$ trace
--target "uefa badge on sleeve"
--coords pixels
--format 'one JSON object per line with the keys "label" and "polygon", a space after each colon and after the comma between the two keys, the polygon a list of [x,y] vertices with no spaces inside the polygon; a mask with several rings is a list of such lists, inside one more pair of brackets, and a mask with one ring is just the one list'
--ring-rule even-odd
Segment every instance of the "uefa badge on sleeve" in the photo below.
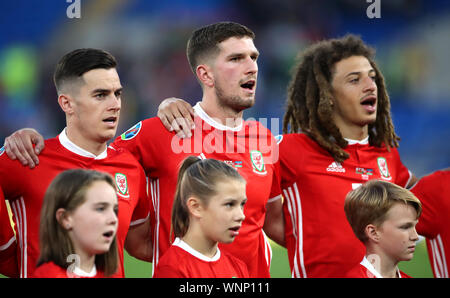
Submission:
{"label": "uefa badge on sleeve", "polygon": [[128,140],[132,139],[140,132],[142,125],[142,120],[121,135],[121,139],[124,140]]}
{"label": "uefa badge on sleeve", "polygon": [[387,163],[385,158],[381,157],[378,157],[377,160],[378,166],[381,176],[381,178],[388,181],[392,180],[392,176],[390,174]]}
{"label": "uefa badge on sleeve", "polygon": [[255,174],[263,175],[267,174],[264,161],[263,156],[261,152],[257,150],[251,150],[250,153],[251,160],[253,168],[253,172],[257,173]]}
{"label": "uefa badge on sleeve", "polygon": [[121,173],[116,173],[115,176],[115,180],[117,188],[117,194],[122,197],[124,198],[128,198],[130,197],[129,192],[127,179],[126,175],[125,175]]}

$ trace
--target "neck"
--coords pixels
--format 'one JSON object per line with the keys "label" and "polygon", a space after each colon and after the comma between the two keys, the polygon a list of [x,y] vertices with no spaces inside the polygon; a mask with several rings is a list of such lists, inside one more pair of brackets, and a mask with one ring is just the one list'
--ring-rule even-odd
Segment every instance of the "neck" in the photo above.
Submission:
{"label": "neck", "polygon": [[219,123],[225,126],[233,128],[238,126],[242,124],[243,120],[243,110],[237,111],[231,107],[220,104],[220,100],[215,97],[210,97],[204,96],[201,100],[200,105],[207,115],[212,118]]}
{"label": "neck", "polygon": [[372,264],[379,273],[385,278],[397,278],[398,266],[398,260],[396,260],[387,255],[382,251],[376,247],[367,247],[366,258],[371,261],[370,255],[376,255],[375,261]]}
{"label": "neck", "polygon": [[81,133],[72,127],[68,125],[66,129],[66,134],[68,139],[76,145],[81,148],[97,156],[104,152],[106,150],[107,146],[106,140],[105,142],[100,142],[86,139]]}
{"label": "neck", "polygon": [[336,121],[336,124],[340,131],[343,137],[343,138],[360,141],[364,139],[368,136],[368,125],[361,126],[353,125],[345,125]]}
{"label": "neck", "polygon": [[87,273],[91,272],[95,265],[95,259],[96,255],[94,254],[89,254],[85,252],[77,250],[76,249],[76,253],[80,258],[80,262],[78,267],[82,270]]}
{"label": "neck", "polygon": [[204,255],[210,258],[214,257],[217,252],[218,242],[214,241],[211,239],[206,237],[200,230],[196,228],[192,228],[192,223],[187,232],[181,239],[194,249]]}

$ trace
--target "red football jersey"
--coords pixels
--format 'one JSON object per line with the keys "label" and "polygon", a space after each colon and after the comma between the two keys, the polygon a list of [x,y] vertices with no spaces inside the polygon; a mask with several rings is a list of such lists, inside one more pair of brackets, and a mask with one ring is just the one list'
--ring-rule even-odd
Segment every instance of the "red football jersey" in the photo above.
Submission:
{"label": "red football jersey", "polygon": [[18,258],[20,262],[20,277],[26,277],[34,271],[39,254],[39,231],[40,213],[43,200],[47,188],[56,175],[65,170],[76,168],[83,168],[106,172],[112,175],[116,181],[119,208],[118,221],[117,242],[120,258],[119,262],[118,277],[124,277],[123,260],[123,251],[125,239],[130,225],[139,224],[147,219],[151,207],[147,194],[145,173],[139,164],[129,152],[123,149],[107,148],[104,153],[96,157],[77,146],[68,139],[64,130],[59,136],[45,141],[45,147],[39,157],[40,161],[39,165],[32,169],[22,166],[19,161],[9,159],[6,155],[0,156],[0,185],[3,189],[5,197],[10,201],[14,218],[18,245]]}
{"label": "red football jersey", "polygon": [[61,267],[52,262],[48,262],[43,264],[36,268],[34,272],[32,273],[30,277],[35,278],[105,278],[103,272],[97,271],[95,267],[91,272],[87,273],[82,271],[81,269],[77,268],[71,271]]}
{"label": "red football jersey", "polygon": [[18,269],[16,251],[16,241],[14,233],[11,225],[9,216],[7,208],[2,189],[0,187],[0,274],[2,274],[11,277],[18,277]]}
{"label": "red football jersey", "polygon": [[236,239],[230,244],[219,244],[223,251],[227,251],[244,261],[247,265],[251,277],[270,277],[269,269],[271,258],[271,246],[262,230],[264,223],[266,205],[269,199],[280,195],[279,179],[274,173],[274,163],[278,159],[276,142],[270,132],[260,123],[256,121],[244,121],[240,127],[230,128],[222,125],[210,118],[197,103],[194,108],[198,116],[194,119],[196,127],[191,138],[179,139],[175,133],[166,130],[159,118],[151,118],[140,122],[114,141],[112,146],[119,147],[125,147],[132,152],[139,161],[150,179],[150,191],[155,212],[153,263],[154,271],[160,258],[171,245],[170,231],[171,223],[171,213],[176,187],[179,168],[183,160],[191,154],[203,158],[213,158],[227,163],[235,168],[243,177],[247,181],[246,192],[248,200],[245,206],[244,211],[246,217]]}
{"label": "red football jersey", "polygon": [[425,236],[428,250],[428,253],[434,276],[441,278],[449,278],[448,264],[450,264],[450,219],[448,215],[450,214],[450,170],[440,170],[421,178],[410,190],[418,197],[422,204],[422,213],[416,226],[416,229],[419,234]]}
{"label": "red football jersey", "polygon": [[214,257],[210,258],[202,254],[194,249],[185,242],[176,237],[174,243],[161,258],[157,266],[157,270],[155,271],[154,278],[248,278],[249,276],[246,264],[239,259],[219,249]]}
{"label": "red football jersey", "polygon": [[412,175],[402,163],[397,150],[392,147],[389,153],[385,148],[380,148],[369,145],[367,140],[361,142],[351,141],[345,150],[351,156],[341,164],[333,160],[331,155],[305,134],[288,134],[281,137],[279,145],[281,185],[284,198],[284,210],[286,226],[286,242],[291,269],[293,277],[339,277],[364,256],[365,250],[363,244],[356,238],[346,218],[344,210],[344,203],[347,193],[370,179],[380,179],[392,182],[405,187]]}
{"label": "red football jersey", "polygon": [[[367,259],[368,258],[364,257],[363,261],[351,269],[349,270],[345,276],[347,278],[383,278],[380,274],[374,267]],[[397,268],[397,277],[400,278],[410,278],[412,277],[408,275],[401,271]]]}

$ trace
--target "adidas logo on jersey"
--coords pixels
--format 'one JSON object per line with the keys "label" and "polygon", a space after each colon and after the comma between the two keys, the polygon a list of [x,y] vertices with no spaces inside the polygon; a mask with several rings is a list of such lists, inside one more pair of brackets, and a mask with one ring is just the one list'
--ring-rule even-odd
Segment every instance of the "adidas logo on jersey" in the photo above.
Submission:
{"label": "adidas logo on jersey", "polygon": [[327,168],[327,172],[332,172],[345,173],[346,169],[342,167],[342,165],[338,162],[333,161]]}

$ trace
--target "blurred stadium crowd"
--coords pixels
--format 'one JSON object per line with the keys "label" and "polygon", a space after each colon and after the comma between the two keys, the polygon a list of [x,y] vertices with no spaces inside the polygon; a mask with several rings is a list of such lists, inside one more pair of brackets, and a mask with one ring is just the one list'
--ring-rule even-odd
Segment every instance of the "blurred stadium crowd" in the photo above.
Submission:
{"label": "blurred stadium crowd", "polygon": [[[369,19],[365,13],[370,3],[364,0],[277,0],[175,0],[159,1],[131,0],[81,0],[81,19],[69,19],[65,12],[70,3],[65,0],[37,1],[15,1],[2,1],[0,7],[0,146],[7,135],[22,127],[35,127],[46,137],[53,137],[61,131],[65,123],[64,114],[60,111],[52,79],[52,73],[56,62],[63,54],[76,48],[87,47],[101,48],[110,52],[118,59],[120,76],[125,89],[119,134],[141,119],[155,116],[159,103],[165,98],[173,96],[185,99],[192,103],[200,100],[201,90],[189,68],[185,54],[185,44],[192,30],[203,25],[224,20],[236,21],[250,27],[256,34],[256,44],[261,54],[259,61],[259,80],[255,107],[245,112],[244,118],[268,118],[267,122],[274,134],[280,133],[288,80],[298,52],[311,42],[325,38],[338,37],[348,32],[361,35],[362,39],[377,49],[377,61],[385,77],[391,100],[393,118],[397,133],[402,138],[399,149],[404,164],[418,176],[450,165],[450,59],[448,55],[450,48],[450,0],[381,0],[381,18]],[[279,126],[272,126],[271,118],[279,118]]]}

